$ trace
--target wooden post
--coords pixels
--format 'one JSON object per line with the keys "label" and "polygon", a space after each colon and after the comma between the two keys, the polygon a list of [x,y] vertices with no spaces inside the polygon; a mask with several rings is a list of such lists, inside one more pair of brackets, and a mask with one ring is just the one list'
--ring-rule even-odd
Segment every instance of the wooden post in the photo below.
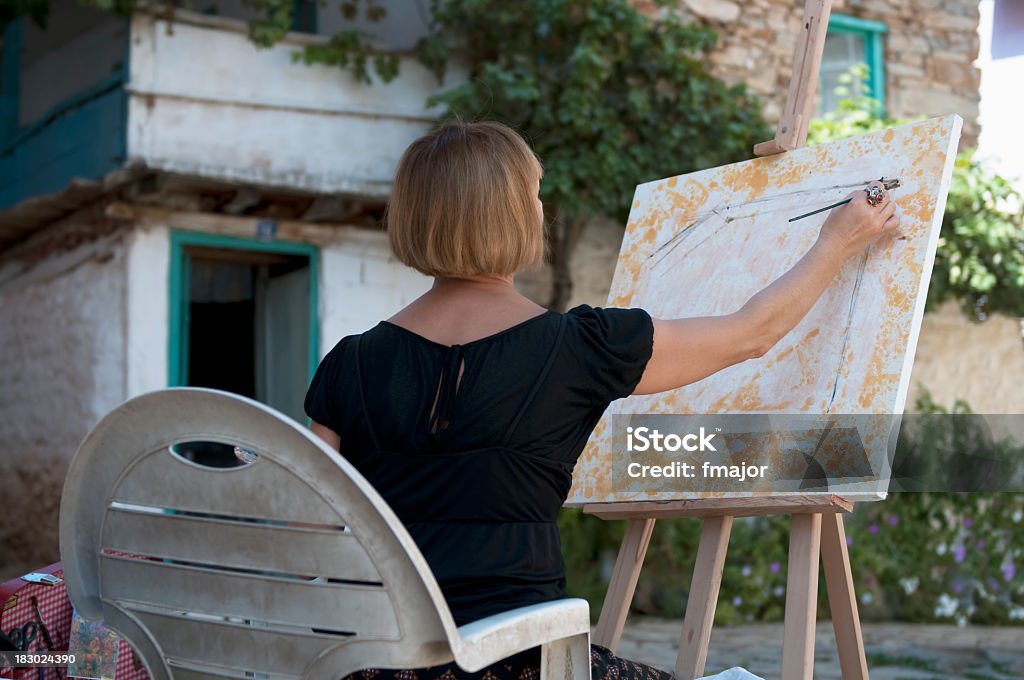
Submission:
{"label": "wooden post", "polygon": [[594,634],[594,642],[614,652],[617,648],[643,563],[655,522],[654,518],[637,518],[628,520],[627,528],[614,567],[612,577]]}
{"label": "wooden post", "polygon": [[790,539],[782,665],[782,680],[811,680],[813,673],[813,660],[817,601],[819,560],[822,518],[820,514],[792,515]]}
{"label": "wooden post", "polygon": [[807,0],[794,56],[794,64],[785,106],[778,122],[774,139],[754,145],[754,155],[767,156],[802,147],[806,142],[808,128],[813,112],[821,61],[831,9],[831,0]]}
{"label": "wooden post", "polygon": [[[653,527],[655,519],[686,517],[704,520],[677,663],[677,675],[680,679],[699,676],[703,673],[728,541],[734,517],[790,515],[797,517],[818,517],[850,512],[853,508],[852,502],[835,495],[785,495],[762,497],[715,498],[671,501],[639,501],[584,504],[582,511],[605,520],[628,520],[627,529],[617,558],[608,592],[594,636],[594,642],[615,651],[618,645]],[[815,570],[815,594],[817,586]]]}
{"label": "wooden post", "polygon": [[678,652],[675,670],[676,680],[693,680],[703,676],[729,539],[733,522],[733,516],[718,516],[704,519],[702,531],[689,593],[683,627],[683,635]]}
{"label": "wooden post", "polygon": [[825,515],[822,520],[821,552],[830,608],[843,680],[868,680],[868,673],[856,597],[855,593],[843,520],[840,515]]}

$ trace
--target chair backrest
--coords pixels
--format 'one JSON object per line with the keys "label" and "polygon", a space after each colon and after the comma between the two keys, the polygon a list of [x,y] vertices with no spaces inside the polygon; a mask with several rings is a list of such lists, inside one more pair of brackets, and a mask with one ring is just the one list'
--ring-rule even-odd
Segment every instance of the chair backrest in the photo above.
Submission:
{"label": "chair backrest", "polygon": [[[87,618],[101,617],[130,642],[146,663],[153,680],[237,677],[336,679],[363,667],[414,668],[452,661],[450,641],[459,639],[455,624],[430,569],[400,521],[357,470],[305,428],[255,401],[213,390],[178,387],[142,395],[119,406],[92,429],[73,458],[65,482],[60,515],[60,547],[69,594],[78,611]],[[227,451],[229,468],[203,465],[203,450]]]}

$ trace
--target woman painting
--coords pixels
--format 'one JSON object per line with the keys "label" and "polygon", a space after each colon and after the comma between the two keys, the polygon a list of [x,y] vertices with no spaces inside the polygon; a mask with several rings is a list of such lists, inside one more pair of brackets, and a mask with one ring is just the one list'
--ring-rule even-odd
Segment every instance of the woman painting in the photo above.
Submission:
{"label": "woman painting", "polygon": [[[321,362],[304,402],[314,431],[355,465],[377,489],[407,527],[433,571],[458,625],[515,608],[567,596],[556,516],[569,491],[573,467],[596,423],[611,401],[633,394],[655,393],[692,383],[734,364],[762,356],[808,312],[847,259],[880,236],[899,227],[892,201],[870,206],[863,192],[855,192],[849,205],[832,211],[812,249],[789,271],[729,316],[654,320],[645,310],[578,307],[564,314],[544,309],[517,292],[512,283],[516,273],[538,261],[543,255],[543,208],[538,195],[543,167],[518,133],[501,124],[451,122],[411,144],[399,163],[386,216],[393,253],[404,263],[435,279],[432,288],[398,313],[362,334],[343,338]],[[473,675],[453,665],[416,671],[417,679],[483,677],[536,679],[540,653],[533,649]],[[592,652],[593,677],[669,677],[664,673],[617,657],[596,645]],[[393,672],[364,671],[366,677],[390,678]]]}

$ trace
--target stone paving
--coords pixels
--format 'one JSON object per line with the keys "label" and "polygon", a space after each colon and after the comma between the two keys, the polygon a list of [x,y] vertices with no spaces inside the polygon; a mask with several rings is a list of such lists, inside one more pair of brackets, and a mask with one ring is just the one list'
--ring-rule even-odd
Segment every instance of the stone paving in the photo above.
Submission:
{"label": "stone paving", "polygon": [[[864,623],[863,628],[871,680],[1024,680],[1024,627],[996,627],[904,624],[900,623]],[[742,666],[757,675],[770,680],[779,679],[783,631],[782,622],[713,629],[706,673],[713,674],[734,666]],[[634,617],[627,624],[617,654],[670,671],[674,666],[682,622]],[[818,624],[815,651],[815,680],[842,680],[830,621],[825,621]]]}

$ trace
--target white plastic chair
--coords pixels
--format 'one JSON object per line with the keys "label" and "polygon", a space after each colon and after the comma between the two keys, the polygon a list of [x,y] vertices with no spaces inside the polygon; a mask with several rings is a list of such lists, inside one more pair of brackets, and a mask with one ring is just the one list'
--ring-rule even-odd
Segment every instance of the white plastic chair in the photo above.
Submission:
{"label": "white plastic chair", "polygon": [[[419,668],[455,661],[463,670],[476,671],[522,650],[542,645],[542,679],[589,680],[589,612],[586,600],[566,599],[518,609],[457,627],[428,565],[398,518],[357,470],[303,427],[258,402],[214,390],[175,387],[128,400],[101,420],[86,437],[71,463],[64,488],[60,517],[60,548],[69,595],[81,616],[101,619],[127,639],[142,658],[153,680],[223,678],[298,678],[335,680],[362,668]],[[187,442],[217,442],[234,446],[238,456],[251,462],[236,467],[212,468],[188,460],[179,453]]]}

